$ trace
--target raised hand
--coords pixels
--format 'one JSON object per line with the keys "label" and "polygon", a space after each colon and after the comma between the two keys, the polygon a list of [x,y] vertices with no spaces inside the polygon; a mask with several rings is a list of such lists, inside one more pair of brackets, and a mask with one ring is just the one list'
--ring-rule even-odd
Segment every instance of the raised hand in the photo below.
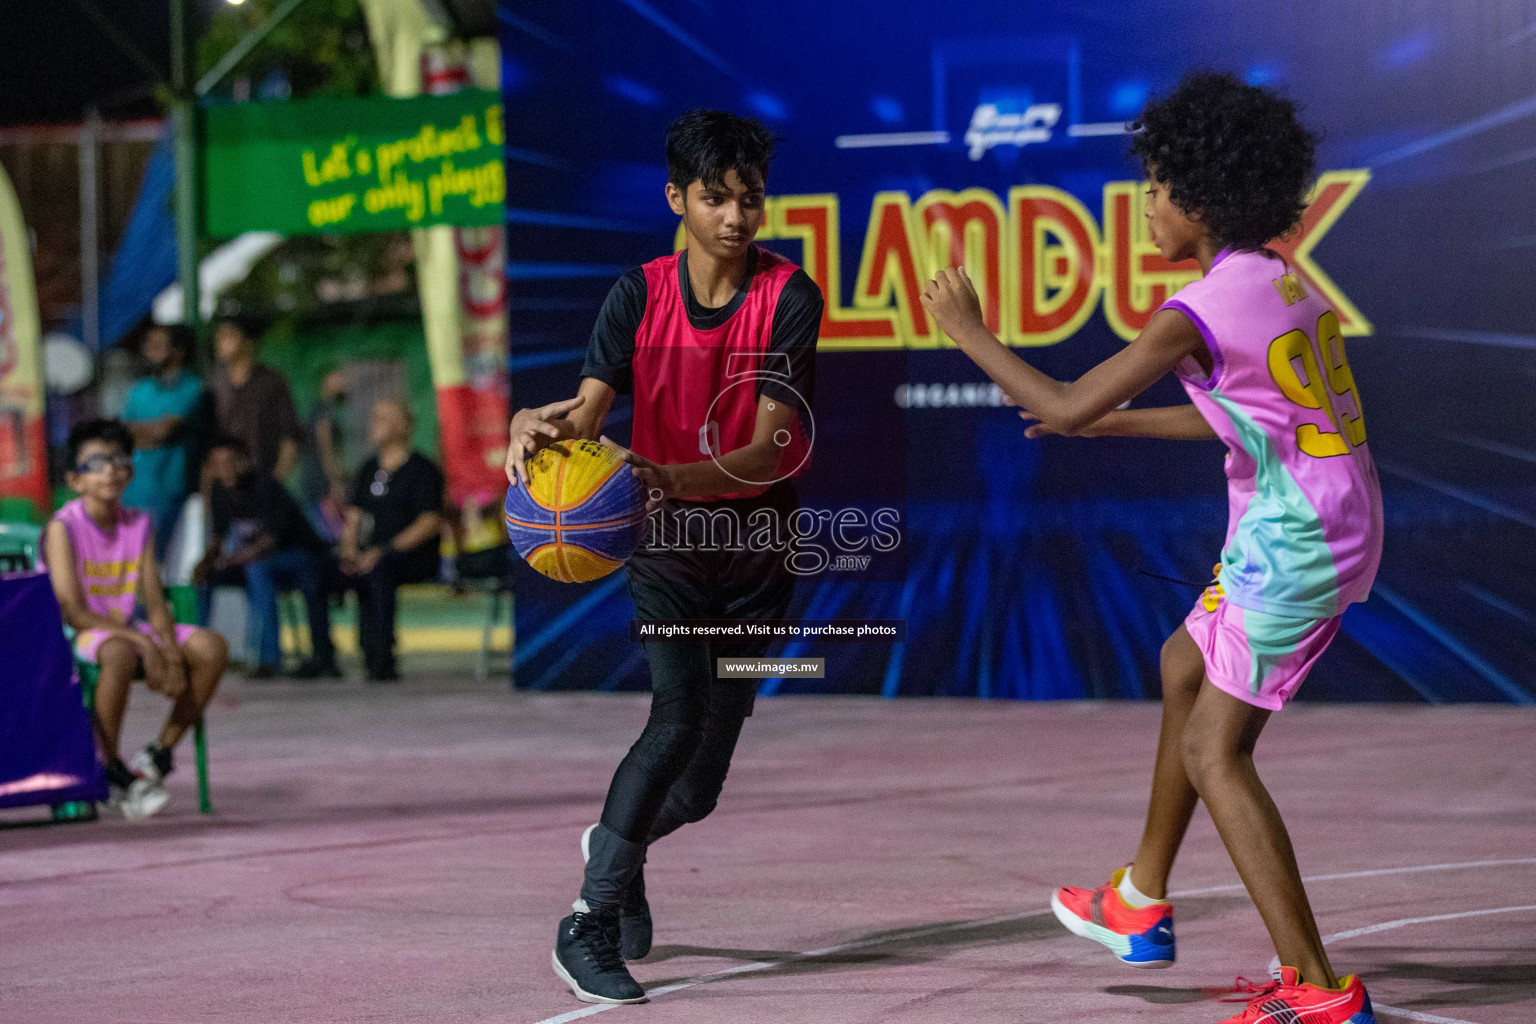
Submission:
{"label": "raised hand", "polygon": [[979,298],[966,270],[962,267],[942,270],[923,290],[921,300],[925,309],[942,331],[958,343],[966,333],[977,328],[986,330]]}

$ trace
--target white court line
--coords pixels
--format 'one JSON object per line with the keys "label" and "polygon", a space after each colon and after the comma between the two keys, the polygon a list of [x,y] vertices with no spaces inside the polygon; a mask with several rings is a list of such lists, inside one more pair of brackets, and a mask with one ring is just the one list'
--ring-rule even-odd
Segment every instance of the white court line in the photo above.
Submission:
{"label": "white court line", "polygon": [[[800,960],[884,944],[890,942],[997,924],[1021,921],[1050,914],[1049,909],[1034,912],[939,925],[889,933],[876,937],[809,951],[774,961],[755,962],[697,976],[647,991],[650,999],[736,975],[769,969]],[[1335,880],[1471,868],[1536,864],[1536,857],[1371,869],[1305,877],[1307,883]],[[1323,942],[1415,923],[1535,908],[1521,907],[1469,912],[1430,918],[1407,919],[1329,936]],[[618,1008],[618,1004],[594,1004],[541,1020],[536,1024],[564,1024]],[[1467,1021],[1375,1004],[1376,1009],[1385,1013],[1432,1024],[1474,1024]],[[1174,892],[1169,898],[1182,898],[1244,889],[1240,884]]]}
{"label": "white court line", "polygon": [[[1369,869],[1347,872],[1308,876],[1302,880],[1307,883],[1450,870],[1483,867],[1511,866],[1536,864],[1536,857],[1447,863],[1389,868]],[[1244,886],[1240,883],[1185,891],[1174,894],[1179,897],[1185,897],[1243,890]]]}
{"label": "white court line", "polygon": [[1481,916],[1519,912],[1536,911],[1536,904],[1532,904],[1461,912],[1395,920],[1338,933],[1322,938],[1325,945],[1337,940],[1371,934],[1415,924],[1445,921]]}
{"label": "white court line", "polygon": [[[1018,921],[1050,914],[1049,909],[1018,915],[1008,915],[886,933],[880,936],[799,953],[780,960],[750,963],[698,976],[646,992],[651,999],[700,984],[739,974],[764,970],[809,958],[824,956],[887,943],[953,931]],[[537,1024],[561,1024],[617,1008],[618,1004],[596,1004],[545,1019]]]}
{"label": "white court line", "polygon": [[[1480,916],[1536,910],[1536,905],[1524,905],[1400,919],[1336,933],[1323,938],[1322,942],[1326,945],[1338,940],[1376,933],[1415,924],[1461,919]],[[1388,1015],[1435,1024],[1473,1024],[1468,1021],[1399,1008],[1377,1003],[1375,1009]]]}

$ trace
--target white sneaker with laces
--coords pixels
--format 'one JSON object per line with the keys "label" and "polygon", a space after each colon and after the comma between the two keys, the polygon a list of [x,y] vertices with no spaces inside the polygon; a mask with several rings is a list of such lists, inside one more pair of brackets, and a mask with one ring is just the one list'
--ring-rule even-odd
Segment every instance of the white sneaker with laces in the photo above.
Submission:
{"label": "white sneaker with laces", "polygon": [[168,791],[161,785],[146,778],[138,778],[126,789],[113,785],[110,790],[109,806],[121,813],[126,820],[135,821],[147,818],[161,811],[170,799]]}

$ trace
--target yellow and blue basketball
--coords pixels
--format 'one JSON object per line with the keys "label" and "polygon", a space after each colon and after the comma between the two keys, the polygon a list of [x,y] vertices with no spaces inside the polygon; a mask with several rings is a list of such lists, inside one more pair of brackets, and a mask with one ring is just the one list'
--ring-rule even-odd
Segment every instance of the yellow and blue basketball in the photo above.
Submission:
{"label": "yellow and blue basketball", "polygon": [[606,576],[625,562],[644,533],[646,516],[644,488],[631,472],[619,451],[591,440],[554,442],[527,461],[528,485],[509,488],[504,507],[508,536],[513,546],[533,569],[557,581],[584,582]]}

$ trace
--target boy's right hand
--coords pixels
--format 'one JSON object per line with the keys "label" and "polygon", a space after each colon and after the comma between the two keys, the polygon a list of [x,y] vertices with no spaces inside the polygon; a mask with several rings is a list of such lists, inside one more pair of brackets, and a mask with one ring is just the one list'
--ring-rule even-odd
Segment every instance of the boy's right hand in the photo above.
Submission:
{"label": "boy's right hand", "polygon": [[509,441],[505,469],[509,484],[516,487],[519,482],[527,486],[526,459],[546,445],[565,436],[565,432],[552,421],[560,418],[584,404],[585,396],[579,395],[573,398],[536,408],[521,409],[514,415],[509,428]]}

